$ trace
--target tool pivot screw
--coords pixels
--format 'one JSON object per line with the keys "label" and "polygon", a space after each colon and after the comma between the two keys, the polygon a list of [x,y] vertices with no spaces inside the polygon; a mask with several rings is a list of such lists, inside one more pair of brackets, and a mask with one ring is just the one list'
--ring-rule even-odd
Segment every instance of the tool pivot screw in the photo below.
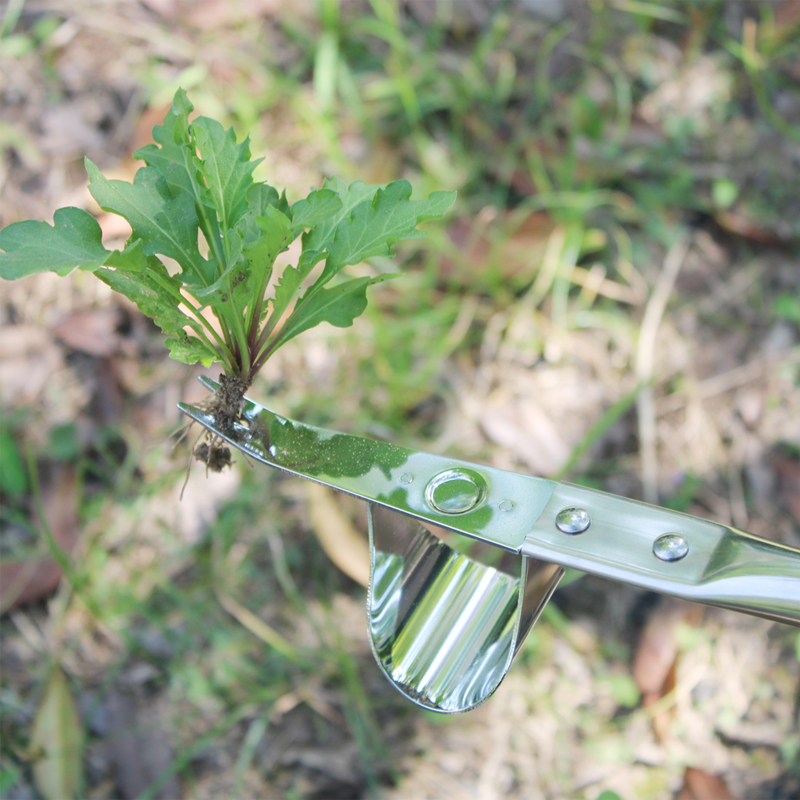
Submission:
{"label": "tool pivot screw", "polygon": [[477,473],[470,470],[459,468],[454,468],[441,473],[434,477],[428,484],[425,490],[425,499],[429,506],[437,512],[448,515],[456,515],[468,512],[478,507],[484,500],[487,493],[484,481]]}
{"label": "tool pivot screw", "polygon": [[555,522],[557,527],[561,532],[572,535],[579,534],[584,532],[591,526],[591,518],[588,512],[584,509],[577,507],[568,507],[563,509],[557,514]]}
{"label": "tool pivot screw", "polygon": [[689,551],[689,545],[687,539],[680,534],[674,533],[667,533],[658,537],[653,544],[653,552],[656,557],[663,561],[668,562],[678,561],[686,556]]}

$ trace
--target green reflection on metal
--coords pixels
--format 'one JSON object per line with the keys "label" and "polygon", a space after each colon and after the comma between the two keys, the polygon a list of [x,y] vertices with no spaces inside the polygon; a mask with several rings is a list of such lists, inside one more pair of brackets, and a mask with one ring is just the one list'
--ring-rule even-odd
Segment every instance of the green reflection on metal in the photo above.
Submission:
{"label": "green reflection on metal", "polygon": [[322,435],[320,430],[297,423],[264,409],[253,417],[250,423],[250,436],[260,438],[275,465],[298,471],[313,477],[360,477],[370,472],[376,466],[388,480],[393,470],[403,465],[407,460],[410,451],[390,444],[359,438],[344,434],[337,434],[327,437]]}

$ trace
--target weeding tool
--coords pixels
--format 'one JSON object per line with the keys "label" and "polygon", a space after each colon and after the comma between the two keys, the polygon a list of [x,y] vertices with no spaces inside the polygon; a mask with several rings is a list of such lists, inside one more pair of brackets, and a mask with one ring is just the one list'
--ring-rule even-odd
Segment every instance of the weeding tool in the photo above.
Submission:
{"label": "weeding tool", "polygon": [[[252,459],[358,497],[368,503],[371,568],[366,612],[374,656],[391,682],[407,697],[426,708],[447,713],[466,711],[485,701],[498,687],[526,635],[555,590],[567,567],[661,593],[800,626],[800,550],[710,521],[587,488],[519,474],[310,426],[281,416],[248,399],[240,420],[228,434],[219,430],[212,414],[200,407],[179,403],[180,410]],[[454,549],[436,533],[445,529],[511,553],[517,565],[512,572],[485,565]],[[216,391],[217,383],[201,378],[206,387]]]}

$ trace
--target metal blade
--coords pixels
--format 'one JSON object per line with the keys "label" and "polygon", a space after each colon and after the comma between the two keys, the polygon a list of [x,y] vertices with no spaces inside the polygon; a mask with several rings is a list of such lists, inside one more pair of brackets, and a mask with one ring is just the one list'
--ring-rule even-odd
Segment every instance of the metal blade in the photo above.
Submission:
{"label": "metal blade", "polygon": [[[241,418],[231,433],[225,434],[218,427],[212,414],[197,406],[179,403],[180,410],[254,460],[320,483],[363,499],[407,514],[418,519],[518,553],[526,536],[542,513],[557,485],[550,481],[403,448],[392,444],[322,429],[285,418],[248,399]],[[205,379],[204,385],[213,390],[218,385]]]}

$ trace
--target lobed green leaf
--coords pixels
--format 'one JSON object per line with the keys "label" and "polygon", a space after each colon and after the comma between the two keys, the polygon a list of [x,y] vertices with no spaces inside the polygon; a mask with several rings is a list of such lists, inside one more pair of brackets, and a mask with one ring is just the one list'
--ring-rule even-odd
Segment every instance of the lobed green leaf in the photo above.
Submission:
{"label": "lobed green leaf", "polygon": [[96,220],[83,209],[67,207],[55,211],[53,226],[44,222],[30,220],[13,223],[0,231],[0,257],[0,277],[9,280],[15,279],[50,270],[64,277],[77,268],[93,271],[104,263],[110,254],[102,244],[102,231]]}
{"label": "lobed green leaf", "polygon": [[[104,210],[121,215],[130,223],[134,233],[124,250],[111,252],[103,246],[99,224],[86,212],[75,208],[58,209],[52,226],[42,222],[19,222],[0,232],[0,277],[15,278],[50,269],[64,275],[76,268],[92,270],[110,287],[129,298],[170,337],[167,342],[173,358],[187,363],[223,361],[227,370],[254,370],[281,344],[322,322],[346,328],[365,310],[367,287],[390,276],[353,279],[327,286],[344,267],[374,256],[388,256],[395,241],[423,236],[416,226],[422,221],[439,218],[452,204],[456,193],[436,192],[424,201],[411,201],[411,186],[406,180],[379,186],[330,178],[292,206],[271,185],[254,183],[249,138],[237,143],[234,131],[207,117],[190,120],[193,107],[185,92],[179,89],[162,124],[153,128],[154,143],[138,150],[134,155],[145,162],[131,183],[106,179],[91,161],[86,161],[92,195]],[[286,266],[269,302],[266,298],[276,258],[302,232],[302,252],[295,266]],[[157,256],[175,259],[182,271],[172,276]],[[200,231],[208,243],[211,255],[204,258],[197,243]],[[208,306],[219,324],[216,328],[198,312]],[[314,281],[295,302],[321,261],[325,264]]]}
{"label": "lobed green leaf", "polygon": [[331,189],[313,190],[306,198],[298,201],[291,207],[291,218],[293,225],[296,230],[318,226],[323,222],[340,212],[343,206],[342,198]]}
{"label": "lobed green leaf", "polygon": [[220,359],[218,355],[197,338],[183,331],[182,335],[166,339],[166,344],[170,352],[170,356],[177,361],[188,364],[195,364],[199,362],[205,367],[209,367]]}
{"label": "lobed green leaf", "polygon": [[149,144],[139,149],[133,154],[136,159],[143,160],[145,164],[157,170],[163,175],[174,194],[185,191],[194,196],[197,183],[197,168],[191,163],[194,149],[189,128],[189,116],[194,108],[183,89],[179,89],[174,97],[173,102],[162,124],[154,127],[152,133],[153,139],[158,144]]}
{"label": "lobed green leaf", "polygon": [[279,342],[274,349],[307,330],[323,322],[327,322],[336,327],[348,327],[353,324],[355,318],[361,315],[367,306],[366,289],[371,285],[395,277],[395,275],[383,275],[374,278],[368,277],[350,279],[327,289],[310,289],[298,303],[295,309],[278,335]]}
{"label": "lobed green leaf", "polygon": [[172,197],[165,177],[157,170],[150,167],[143,167],[137,171],[133,183],[107,179],[91,161],[86,158],[86,166],[90,179],[89,190],[102,209],[124,216],[131,225],[134,237],[142,240],[144,254],[149,255],[160,254],[174,259],[180,264],[188,284],[203,286],[212,283],[215,277],[215,265],[201,256],[198,247],[198,221],[192,197],[184,191]]}
{"label": "lobed green leaf", "polygon": [[416,229],[418,222],[440,218],[452,205],[455,200],[456,192],[435,192],[425,201],[414,201],[410,199],[412,188],[408,181],[398,180],[376,192],[371,202],[362,202],[337,226],[334,240],[329,248],[325,271],[334,274],[347,265],[356,264],[372,256],[391,256],[391,244],[399,240],[424,237],[425,233]]}
{"label": "lobed green leaf", "polygon": [[341,205],[337,211],[321,220],[303,236],[303,249],[322,251],[331,243],[338,227],[341,222],[348,217],[352,210],[364,202],[371,200],[382,186],[378,185],[367,185],[362,181],[355,181],[349,187],[339,178],[333,177],[325,180],[323,184],[323,189],[333,191],[340,199]]}
{"label": "lobed green leaf", "polygon": [[218,121],[205,117],[200,117],[190,125],[201,156],[202,164],[201,168],[206,181],[211,204],[217,211],[221,229],[225,233],[233,228],[248,207],[247,195],[253,184],[252,173],[256,165],[264,159],[250,161],[249,137],[237,144],[233,128],[226,130]]}
{"label": "lobed green leaf", "polygon": [[144,255],[141,240],[137,240],[122,251],[115,251],[107,261],[112,268],[101,268],[94,273],[113,290],[123,295],[135,303],[141,312],[155,321],[164,333],[171,334],[182,331],[185,326],[194,322],[180,309],[180,280],[170,275],[157,257]]}

